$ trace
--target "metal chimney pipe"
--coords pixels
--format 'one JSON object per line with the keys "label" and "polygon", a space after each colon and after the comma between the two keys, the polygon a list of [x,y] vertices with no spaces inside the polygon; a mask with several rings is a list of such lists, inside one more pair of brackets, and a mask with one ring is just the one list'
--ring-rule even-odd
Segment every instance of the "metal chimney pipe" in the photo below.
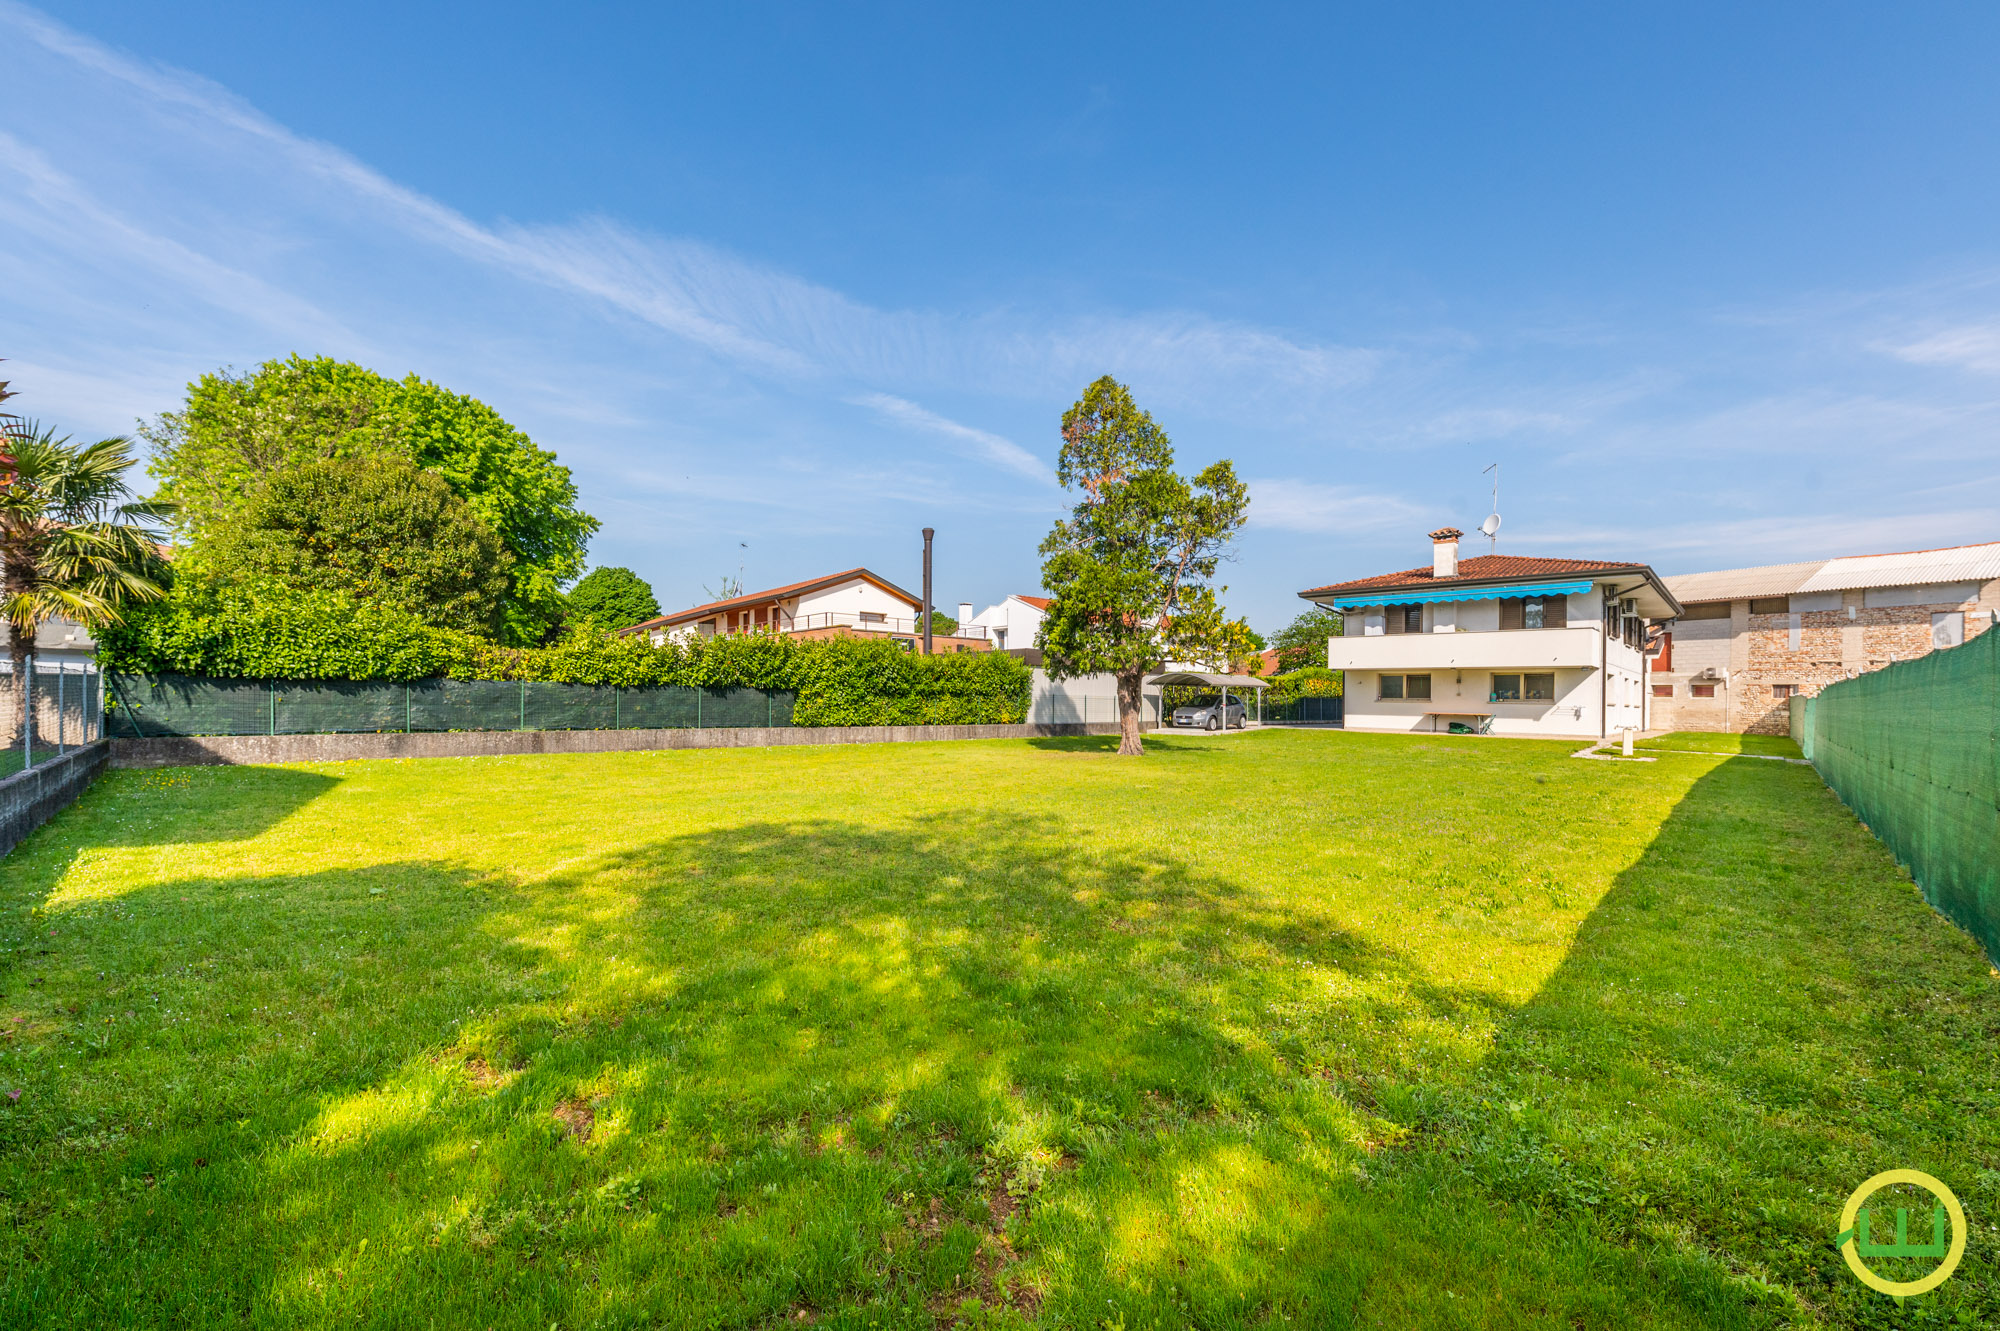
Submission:
{"label": "metal chimney pipe", "polygon": [[923,653],[927,656],[932,654],[932,596],[933,588],[932,565],[932,550],[934,529],[927,527],[923,529],[924,542],[922,572],[922,633]]}

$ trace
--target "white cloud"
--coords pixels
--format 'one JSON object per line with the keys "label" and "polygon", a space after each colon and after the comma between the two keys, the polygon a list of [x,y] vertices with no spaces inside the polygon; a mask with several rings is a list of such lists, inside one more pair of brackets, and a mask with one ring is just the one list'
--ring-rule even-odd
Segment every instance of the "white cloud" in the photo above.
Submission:
{"label": "white cloud", "polygon": [[1290,479],[1249,480],[1250,497],[1249,520],[1255,526],[1298,532],[1356,536],[1419,529],[1436,515],[1433,511],[1400,497],[1353,487]]}
{"label": "white cloud", "polygon": [[873,393],[852,399],[855,405],[864,406],[886,419],[907,427],[939,435],[956,443],[960,452],[984,459],[1034,480],[1053,486],[1056,482],[1052,471],[1031,453],[1004,437],[958,423],[904,399],[885,393]]}
{"label": "white cloud", "polygon": [[1902,360],[1917,364],[1952,366],[1981,373],[2000,374],[2000,323],[1949,328],[1912,342],[1891,347],[1890,352]]}

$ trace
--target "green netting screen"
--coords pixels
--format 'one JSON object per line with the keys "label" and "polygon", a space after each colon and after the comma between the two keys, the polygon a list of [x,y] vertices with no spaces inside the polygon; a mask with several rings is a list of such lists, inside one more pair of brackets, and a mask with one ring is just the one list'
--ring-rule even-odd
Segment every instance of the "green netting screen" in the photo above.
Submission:
{"label": "green netting screen", "polygon": [[1831,788],[1908,868],[1931,904],[1978,939],[1990,957],[2000,961],[2000,631],[1990,631],[1964,644],[1830,685],[1813,699],[1802,721],[1806,753]]}
{"label": "green netting screen", "polygon": [[117,737],[439,731],[632,729],[791,726],[795,696],[790,691],[680,686],[635,688],[531,682],[432,680],[409,681],[252,681],[169,675],[127,675],[110,677],[111,698],[105,721],[105,733]]}

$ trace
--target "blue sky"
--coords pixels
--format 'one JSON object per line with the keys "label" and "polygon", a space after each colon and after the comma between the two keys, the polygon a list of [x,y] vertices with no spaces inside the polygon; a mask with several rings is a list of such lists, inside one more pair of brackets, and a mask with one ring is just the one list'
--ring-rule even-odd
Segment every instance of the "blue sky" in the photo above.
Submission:
{"label": "blue sky", "polygon": [[1667,572],[2000,538],[2000,10],[1992,6],[1265,6],[1246,16],[1207,6],[665,6],[0,4],[0,350],[26,410],[84,434],[113,433],[176,402],[188,378],[300,350],[423,375],[489,401],[570,465],[603,528],[592,559],[636,568],[673,607],[742,565],[752,587],[861,563],[914,586],[921,526],[939,529],[938,599],[947,604],[1036,588],[1036,546],[1062,501],[1050,475],[1061,411],[1096,374],[1118,374],[1168,428],[1188,469],[1227,455],[1254,488],[1227,600],[1267,632],[1296,613],[1299,587],[1424,562],[1429,528],[1485,515],[1487,463],[1502,462],[1503,551],[1648,559]]}

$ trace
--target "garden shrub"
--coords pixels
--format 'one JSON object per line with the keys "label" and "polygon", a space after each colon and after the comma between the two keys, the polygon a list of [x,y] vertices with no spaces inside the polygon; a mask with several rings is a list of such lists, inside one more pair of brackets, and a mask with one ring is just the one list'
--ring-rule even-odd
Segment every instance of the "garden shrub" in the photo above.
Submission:
{"label": "garden shrub", "polygon": [[848,638],[809,640],[769,634],[729,636],[654,647],[644,636],[617,637],[587,624],[546,648],[505,647],[465,633],[433,627],[408,612],[331,590],[302,592],[268,581],[218,587],[184,579],[163,602],[137,608],[99,636],[99,661],[106,671],[123,674],[171,674],[245,679],[410,680],[432,678],[573,683],[633,688],[666,685],[761,688],[795,693],[794,723],[806,726],[1019,723],[1027,718],[1031,671],[1016,658],[995,651],[919,656],[888,640]]}

